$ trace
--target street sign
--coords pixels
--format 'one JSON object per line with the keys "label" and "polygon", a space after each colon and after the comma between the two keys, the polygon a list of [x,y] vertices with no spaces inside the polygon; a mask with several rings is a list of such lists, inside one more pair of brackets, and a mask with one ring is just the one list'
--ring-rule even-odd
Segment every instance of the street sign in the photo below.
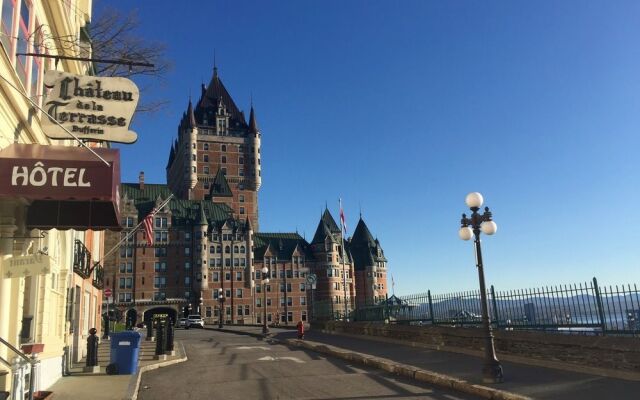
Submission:
{"label": "street sign", "polygon": [[108,288],[104,290],[104,296],[108,298],[112,296],[112,290]]}
{"label": "street sign", "polygon": [[306,278],[306,280],[307,284],[312,285],[316,284],[317,280],[317,278],[315,274],[309,274]]}

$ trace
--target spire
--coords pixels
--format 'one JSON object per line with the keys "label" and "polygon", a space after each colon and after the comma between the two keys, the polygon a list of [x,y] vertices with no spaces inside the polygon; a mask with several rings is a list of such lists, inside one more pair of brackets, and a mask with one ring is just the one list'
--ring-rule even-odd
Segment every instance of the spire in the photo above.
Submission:
{"label": "spire", "polygon": [[188,108],[187,111],[188,125],[186,125],[190,128],[192,128],[196,127],[196,121],[195,117],[191,100],[191,98],[189,98]]}
{"label": "spire", "polygon": [[322,215],[321,219],[330,231],[332,233],[340,233],[341,231],[327,207],[324,211]]}
{"label": "spire", "polygon": [[258,127],[256,119],[254,110],[253,105],[251,105],[249,121],[249,128],[250,132],[255,133],[259,133],[259,127]]}
{"label": "spire", "polygon": [[201,226],[208,225],[208,221],[207,217],[205,213],[204,206],[203,202],[201,200],[199,209],[199,213],[196,219],[195,224]]}
{"label": "spire", "polygon": [[372,235],[367,226],[361,217],[355,229],[354,233],[352,237],[351,243],[355,245],[371,245],[373,248],[376,245]]}
{"label": "spire", "polygon": [[172,143],[167,165],[166,169],[170,168],[175,158],[175,147]]}
{"label": "spire", "polygon": [[253,230],[249,217],[247,217],[246,220],[245,224],[245,228],[247,231],[251,231]]}

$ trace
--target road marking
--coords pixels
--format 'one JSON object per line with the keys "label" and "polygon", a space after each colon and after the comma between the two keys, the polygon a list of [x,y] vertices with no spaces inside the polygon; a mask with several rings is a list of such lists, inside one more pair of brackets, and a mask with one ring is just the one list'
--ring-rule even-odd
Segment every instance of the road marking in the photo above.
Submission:
{"label": "road marking", "polygon": [[257,349],[266,350],[270,350],[270,348],[269,347],[261,346],[238,346],[240,347],[236,347],[236,349],[241,350]]}
{"label": "road marking", "polygon": [[300,358],[292,357],[282,357],[264,356],[266,357],[259,358],[258,361],[271,361],[284,360],[288,360],[293,361],[297,363],[304,363],[306,362],[299,359]]}

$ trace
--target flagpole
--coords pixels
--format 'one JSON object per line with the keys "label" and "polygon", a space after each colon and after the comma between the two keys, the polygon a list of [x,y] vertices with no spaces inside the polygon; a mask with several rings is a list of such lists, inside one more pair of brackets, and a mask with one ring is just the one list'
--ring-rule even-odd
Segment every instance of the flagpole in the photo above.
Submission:
{"label": "flagpole", "polygon": [[[152,213],[148,215],[144,218],[130,231],[126,234],[124,238],[120,240],[117,244],[106,253],[103,256],[101,261],[104,262],[104,260],[122,245],[122,243],[129,239],[139,228],[144,222],[144,220],[150,216],[152,217],[156,215],[159,211],[167,205],[174,195],[170,194],[168,198],[152,211]],[[93,265],[101,264],[99,262]],[[90,272],[94,269],[92,268]]]}
{"label": "flagpole", "polygon": [[341,235],[342,241],[341,251],[342,255],[343,279],[343,286],[345,301],[345,314],[344,319],[346,320],[348,316],[348,309],[347,286],[346,274],[345,261],[345,229],[343,223],[343,211],[342,207],[341,198],[339,198],[340,214]]}

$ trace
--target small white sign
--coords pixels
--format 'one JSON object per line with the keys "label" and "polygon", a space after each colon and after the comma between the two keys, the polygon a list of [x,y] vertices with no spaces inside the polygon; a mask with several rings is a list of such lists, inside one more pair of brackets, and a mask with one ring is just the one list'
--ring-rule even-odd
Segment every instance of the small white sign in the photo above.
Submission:
{"label": "small white sign", "polygon": [[51,258],[47,255],[38,253],[36,254],[23,256],[19,256],[6,259],[4,261],[0,260],[0,265],[2,272],[2,277],[7,278],[14,278],[38,275],[49,273],[51,268],[50,264]]}
{"label": "small white sign", "polygon": [[139,91],[136,85],[129,79],[117,77],[103,77],[76,75],[56,70],[50,70],[45,73],[44,80],[45,86],[50,89],[43,107],[46,112],[53,117],[58,124],[49,118],[42,118],[43,130],[48,137],[54,139],[70,139],[69,134],[62,129],[59,124],[81,139],[89,139],[114,142],[133,143],[137,140],[137,133],[128,130],[139,99]]}
{"label": "small white sign", "polygon": [[131,342],[129,341],[122,341],[118,342],[118,345],[121,346],[130,346],[131,344]]}

